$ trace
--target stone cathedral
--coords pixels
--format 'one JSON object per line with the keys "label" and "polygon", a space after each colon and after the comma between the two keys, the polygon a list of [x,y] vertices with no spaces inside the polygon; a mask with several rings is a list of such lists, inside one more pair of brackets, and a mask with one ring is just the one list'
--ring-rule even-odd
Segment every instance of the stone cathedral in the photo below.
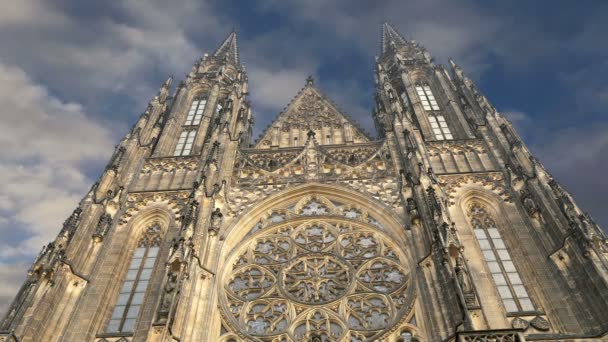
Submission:
{"label": "stone cathedral", "polygon": [[118,146],[103,173],[65,222],[56,239],[41,250],[0,326],[0,341],[146,341],[275,342],[382,341],[386,342],[469,341],[608,341],[608,243],[602,231],[529,151],[510,123],[490,103],[453,60],[450,71],[434,62],[422,45],[402,37],[390,24],[383,24],[381,50],[375,65],[376,90],[373,113],[378,136],[370,136],[334,104],[311,78],[255,143],[252,139],[252,119],[246,70],[240,63],[236,32],[232,32],[211,55],[205,54],[176,87],[169,78]]}

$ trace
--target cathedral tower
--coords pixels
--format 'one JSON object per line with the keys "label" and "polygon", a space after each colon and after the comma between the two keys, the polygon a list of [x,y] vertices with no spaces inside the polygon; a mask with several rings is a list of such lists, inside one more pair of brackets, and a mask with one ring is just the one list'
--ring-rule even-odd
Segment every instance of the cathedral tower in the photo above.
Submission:
{"label": "cathedral tower", "polygon": [[310,78],[254,145],[251,140],[253,120],[249,104],[246,70],[240,63],[236,33],[232,31],[212,55],[204,55],[171,94],[172,79],[168,79],[115,151],[103,174],[64,224],[57,238],[42,249],[0,327],[0,341],[273,341],[590,341],[608,337],[608,247],[602,231],[530,153],[513,128],[452,60],[450,73],[416,42],[405,39],[390,24],[383,24],[380,56],[376,60],[376,91],[373,115],[379,137],[369,136],[332,102]]}

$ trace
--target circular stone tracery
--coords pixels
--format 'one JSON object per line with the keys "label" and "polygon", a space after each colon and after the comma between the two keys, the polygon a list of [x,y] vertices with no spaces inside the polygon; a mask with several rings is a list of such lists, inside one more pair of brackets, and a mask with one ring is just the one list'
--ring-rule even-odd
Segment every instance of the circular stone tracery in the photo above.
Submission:
{"label": "circular stone tracery", "polygon": [[372,341],[382,337],[410,311],[413,301],[413,288],[409,286],[411,274],[404,252],[384,233],[369,225],[333,217],[315,217],[305,221],[297,219],[283,221],[250,236],[231,254],[223,271],[224,291],[221,297],[223,312],[229,326],[248,340],[259,341],[308,341],[319,336],[322,341]]}
{"label": "circular stone tracery", "polygon": [[305,304],[321,304],[330,302],[343,296],[353,283],[352,280],[353,272],[350,266],[345,262],[333,255],[332,254],[309,254],[297,257],[283,267],[281,271],[281,290],[292,300]]}

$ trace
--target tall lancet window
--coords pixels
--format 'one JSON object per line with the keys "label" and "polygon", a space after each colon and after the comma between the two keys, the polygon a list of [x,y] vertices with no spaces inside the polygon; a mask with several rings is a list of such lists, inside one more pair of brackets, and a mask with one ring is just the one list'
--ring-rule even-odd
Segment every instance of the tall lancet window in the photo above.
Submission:
{"label": "tall lancet window", "polygon": [[428,117],[435,139],[440,140],[450,140],[454,138],[443,115],[433,112],[441,110],[440,109],[429,85],[417,85],[416,90],[425,111],[429,112]]}
{"label": "tall lancet window", "polygon": [[535,309],[523,284],[520,276],[501,237],[494,220],[489,214],[486,208],[480,204],[476,203],[471,206],[470,211],[471,223],[485,259],[506,311],[510,313],[525,311],[534,311]]}
{"label": "tall lancet window", "polygon": [[115,306],[109,323],[106,332],[111,333],[126,333],[133,332],[141,307],[144,301],[144,296],[150,280],[160,247],[160,228],[157,224],[149,227],[140,240],[131,260],[127,273],[122,285],[117,302]]}
{"label": "tall lancet window", "polygon": [[185,122],[184,125],[199,125],[206,105],[207,100],[202,98],[196,98],[192,103]]}

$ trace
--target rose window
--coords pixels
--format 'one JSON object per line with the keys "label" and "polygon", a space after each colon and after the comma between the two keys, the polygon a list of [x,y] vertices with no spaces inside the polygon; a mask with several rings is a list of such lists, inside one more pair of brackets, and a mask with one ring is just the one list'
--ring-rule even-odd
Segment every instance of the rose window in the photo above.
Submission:
{"label": "rose window", "polygon": [[224,287],[220,297],[225,321],[232,331],[247,340],[259,341],[296,342],[316,340],[321,341],[373,341],[387,335],[393,326],[398,325],[412,307],[413,299],[412,275],[403,250],[384,232],[366,222],[328,216],[325,210],[314,203],[304,208],[305,215],[315,216],[307,220],[289,219],[275,222],[270,226],[252,234],[229,256],[222,276]]}

